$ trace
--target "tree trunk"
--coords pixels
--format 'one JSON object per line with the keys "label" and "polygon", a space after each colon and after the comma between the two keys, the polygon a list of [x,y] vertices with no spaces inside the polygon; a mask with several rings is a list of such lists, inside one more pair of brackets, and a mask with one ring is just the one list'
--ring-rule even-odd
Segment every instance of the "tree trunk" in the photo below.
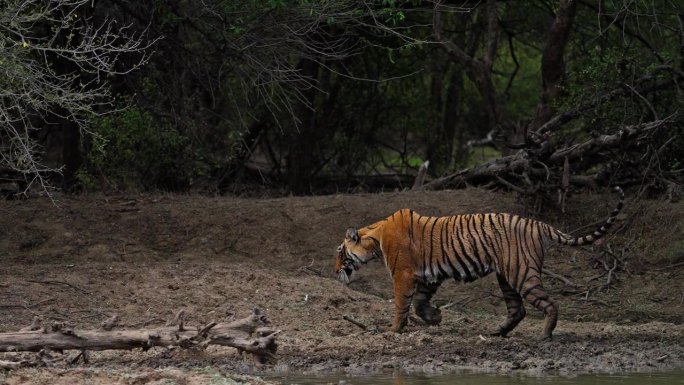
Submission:
{"label": "tree trunk", "polygon": [[551,106],[552,100],[556,97],[560,90],[561,83],[565,70],[563,56],[570,32],[576,9],[576,0],[562,0],[555,18],[549,32],[549,38],[542,54],[542,89],[539,103],[537,105],[535,117],[529,129],[535,130],[548,121],[553,115],[553,110]]}
{"label": "tree trunk", "polygon": [[447,167],[449,170],[453,169],[454,163],[462,161],[465,157],[464,148],[464,129],[458,130],[459,134],[458,140],[455,148],[454,146],[457,128],[461,112],[463,85],[463,71],[460,66],[456,65],[451,74],[447,90],[443,119],[443,126],[445,141],[449,146],[450,155]]}
{"label": "tree trunk", "polygon": [[463,65],[467,76],[475,85],[483,101],[483,105],[487,119],[486,132],[497,131],[504,120],[502,105],[491,76],[493,64],[497,53],[499,32],[498,23],[497,5],[495,0],[487,0],[486,5],[487,38],[485,55],[481,58],[477,58],[452,41],[446,39],[443,35],[443,29],[440,4],[435,5],[433,17],[433,32],[437,40],[441,42],[451,61]]}
{"label": "tree trunk", "polygon": [[224,168],[217,182],[217,186],[220,191],[224,191],[241,176],[246,164],[249,160],[260,141],[267,128],[267,124],[262,119],[251,124],[249,128],[241,135],[241,139],[236,143],[230,159]]}
{"label": "tree trunk", "polygon": [[[428,139],[427,159],[431,162],[430,174],[437,176],[443,175],[447,171],[453,169],[454,157],[462,155],[460,150],[455,154],[454,146],[458,121],[460,114],[461,95],[463,86],[463,71],[460,65],[455,64],[446,80],[442,74],[448,71],[443,66],[436,67],[432,86],[433,92],[432,103],[434,103],[437,113],[441,118],[436,122],[433,130],[429,132]],[[445,81],[447,82],[446,94],[442,95]],[[460,139],[458,148],[462,147]]]}
{"label": "tree trunk", "polygon": [[[431,173],[438,174],[448,163],[448,157],[451,153],[445,151],[446,144],[444,140],[442,121],[435,119],[430,128],[429,126],[426,133],[427,141],[426,158],[432,164]],[[445,67],[443,61],[438,59],[438,52],[432,52],[431,68],[430,103],[435,112],[433,116],[441,116],[444,108],[443,97],[443,87]]]}
{"label": "tree trunk", "polygon": [[315,104],[316,91],[314,84],[318,78],[319,64],[307,58],[301,60],[299,67],[303,78],[308,78],[311,84],[304,85],[305,89],[301,90],[301,95],[304,100],[299,103],[298,114],[299,122],[298,126],[292,127],[289,139],[289,149],[287,159],[287,166],[288,186],[290,191],[295,194],[307,194],[310,190],[310,178],[316,162],[314,153],[317,142],[318,135],[316,131],[315,112],[314,108]]}
{"label": "tree trunk", "polygon": [[80,129],[76,123],[60,116],[59,120],[62,132],[62,160],[64,167],[63,171],[62,190],[65,192],[73,192],[77,185],[77,173],[82,163],[81,144],[81,138]]}
{"label": "tree trunk", "polygon": [[[80,126],[74,121],[69,119],[69,115],[66,109],[60,109],[59,113],[58,121],[62,131],[62,160],[64,167],[63,171],[62,188],[63,192],[73,192],[77,187],[77,173],[83,162]],[[76,33],[73,38],[68,37],[64,32],[57,37],[64,45],[68,39],[74,39],[72,44],[77,44],[81,41],[83,37],[80,33],[81,30],[86,30],[85,25],[94,12],[93,6],[85,6],[80,9],[80,16],[76,23],[75,28],[68,33]],[[75,63],[67,60],[57,58],[54,58],[54,66],[59,74],[63,74],[79,73],[80,70]],[[81,73],[81,83],[87,83],[89,74]]]}

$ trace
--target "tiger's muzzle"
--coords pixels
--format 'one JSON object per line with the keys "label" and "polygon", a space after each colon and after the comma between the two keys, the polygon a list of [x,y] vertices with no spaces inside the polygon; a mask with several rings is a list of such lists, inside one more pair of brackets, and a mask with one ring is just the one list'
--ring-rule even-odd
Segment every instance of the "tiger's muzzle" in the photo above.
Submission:
{"label": "tiger's muzzle", "polygon": [[338,280],[346,284],[349,284],[351,275],[353,271],[357,269],[357,266],[353,259],[346,255],[345,247],[341,246],[338,250],[338,256],[337,254],[338,264],[337,262],[338,269],[336,272]]}
{"label": "tiger's muzzle", "polygon": [[346,284],[349,284],[351,275],[355,269],[355,267],[353,263],[353,261],[348,259],[349,260],[347,260],[343,262],[343,266],[338,272],[338,280]]}

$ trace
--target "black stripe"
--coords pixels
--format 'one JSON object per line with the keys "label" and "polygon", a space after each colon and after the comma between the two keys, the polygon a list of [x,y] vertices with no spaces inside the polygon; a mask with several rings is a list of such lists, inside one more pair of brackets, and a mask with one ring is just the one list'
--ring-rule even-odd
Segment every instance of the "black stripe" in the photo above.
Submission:
{"label": "black stripe", "polygon": [[538,237],[539,243],[543,250],[544,239],[544,235],[543,230],[542,223],[538,221],[536,221]]}
{"label": "black stripe", "polygon": [[529,264],[525,264],[525,269],[522,280],[520,280],[520,282],[518,286],[514,289],[519,293],[521,291],[524,284],[527,280],[528,279],[528,275],[530,268]]}
{"label": "black stripe", "polygon": [[497,231],[500,243],[500,248],[498,254],[498,258],[497,262],[499,269],[500,273],[506,276],[505,269],[505,260],[508,241],[507,235],[504,228],[503,223],[503,214],[494,214],[495,219],[496,217]]}
{"label": "black stripe", "polygon": [[[543,262],[544,252],[542,240],[540,236],[539,230],[538,221],[534,220],[531,220],[532,225],[531,226],[531,235],[533,246],[534,246],[535,256],[539,258],[541,262]],[[536,229],[536,234],[535,232]]]}
{"label": "black stripe", "polygon": [[512,228],[516,228],[517,227],[519,223],[522,218],[518,215],[513,215],[511,218],[511,222]]}
{"label": "black stripe", "polygon": [[[452,256],[450,255],[448,250],[445,250],[444,257],[448,264],[452,270],[453,275],[452,275],[455,279],[462,280],[462,276],[458,270],[454,265],[452,261]],[[442,240],[447,242],[447,247],[450,243],[452,246],[452,251],[454,251],[453,246],[453,231],[451,225],[450,227],[448,222],[453,221],[454,217],[449,217],[445,226],[446,227],[445,234],[445,238],[446,239]]]}
{"label": "black stripe", "polygon": [[440,242],[441,258],[438,258],[436,262],[440,272],[440,277],[443,278],[449,277],[449,275],[443,267],[445,255],[446,255],[444,244],[445,232],[446,225],[444,223],[445,219],[448,224],[448,218],[442,218],[442,224],[440,230]]}
{"label": "black stripe", "polygon": [[503,264],[502,269],[502,273],[505,274],[506,278],[510,279],[509,273],[510,269],[511,257],[512,253],[511,242],[511,237],[509,233],[508,227],[510,224],[510,216],[502,216],[501,221],[503,222],[502,227],[502,232],[506,239],[506,251],[507,251],[502,259]]}
{"label": "black stripe", "polygon": [[[520,262],[525,265],[529,265],[530,262],[532,262],[536,255],[533,251],[534,236],[532,230],[532,221],[525,218],[523,230],[525,239],[524,238],[523,246],[524,260]],[[534,260],[535,263],[542,262]]]}
{"label": "black stripe", "polygon": [[[451,244],[454,254],[456,261],[460,264],[465,275],[462,279],[465,282],[469,282],[474,280],[471,274],[470,270],[466,265],[462,258],[461,259],[462,254],[456,247],[456,243],[454,243],[454,238],[458,242],[461,248],[463,247],[462,242],[459,236],[460,229],[460,216],[454,216],[454,224],[452,234]],[[459,221],[458,228],[457,225],[457,218]]]}
{"label": "black stripe", "polygon": [[[462,222],[465,216],[461,215],[458,216],[459,220],[459,230],[456,234],[460,245],[463,251],[463,256],[468,262],[473,269],[476,269],[476,267],[465,247],[466,242],[461,238],[462,231],[460,230],[465,230],[465,227]],[[466,269],[472,281],[476,278],[471,275],[471,273],[476,273],[470,271],[470,268]]]}
{"label": "black stripe", "polygon": [[491,270],[493,267],[493,259],[492,255],[494,252],[494,247],[492,242],[493,230],[491,228],[489,232],[486,231],[485,226],[487,219],[489,214],[483,214],[482,219],[480,223],[480,230],[482,234],[482,238],[481,240],[487,262],[488,269],[486,270]]}
{"label": "black stripe", "polygon": [[413,216],[414,218],[413,211],[411,210],[409,211],[410,217],[410,221],[408,230],[408,234],[410,242],[412,243],[414,242],[413,237]]}
{"label": "black stripe", "polygon": [[487,214],[486,217],[489,224],[491,233],[491,237],[490,242],[492,246],[492,251],[493,257],[499,253],[501,249],[501,239],[500,234],[492,218],[495,214]]}
{"label": "black stripe", "polygon": [[425,279],[425,232],[427,228],[427,222],[429,222],[429,218],[426,219],[426,223],[425,224],[421,224],[421,219],[425,218],[423,217],[419,217],[418,219],[418,223],[421,227],[422,225],[420,243],[421,256],[420,261],[421,265],[420,270],[424,276],[421,278]]}
{"label": "black stripe", "polygon": [[396,269],[396,265],[398,261],[398,255],[394,257],[394,262],[391,269],[391,276],[394,277],[395,269]]}
{"label": "black stripe", "polygon": [[532,286],[526,290],[525,291],[524,293],[521,293],[521,296],[524,298],[533,290],[537,288],[543,288],[541,284],[537,284],[537,285]]}
{"label": "black stripe", "polygon": [[489,214],[490,227],[492,228],[492,236],[494,237],[494,241],[496,241],[496,249],[494,255],[498,258],[493,262],[498,266],[500,261],[499,260],[503,251],[503,237],[499,228],[495,224],[493,218],[496,214]]}
{"label": "black stripe", "polygon": [[519,216],[515,216],[512,222],[512,233],[514,234],[516,242],[516,252],[515,259],[511,259],[511,264],[514,266],[508,268],[512,268],[511,275],[508,282],[512,282],[515,285],[518,281],[518,276],[520,272],[520,267],[521,259],[524,255],[524,251],[523,247],[525,242],[524,235],[522,232],[521,219]]}
{"label": "black stripe", "polygon": [[[487,249],[485,242],[487,237],[487,233],[485,230],[483,225],[484,221],[484,214],[478,214],[476,220],[474,218],[473,225],[473,231],[478,234],[476,241],[476,246],[478,246],[478,255],[480,262],[482,270],[482,276],[488,273],[490,269],[489,267],[491,258]],[[479,226],[476,225],[479,221]]]}
{"label": "black stripe", "polygon": [[432,277],[436,277],[435,271],[434,270],[433,253],[434,231],[435,226],[439,219],[439,218],[435,217],[433,224],[430,231],[430,247],[429,262],[429,266]]}
{"label": "black stripe", "polygon": [[[476,215],[468,215],[466,223],[466,230],[468,235],[469,241],[474,253],[474,260],[476,272],[479,276],[483,276],[484,274],[482,263],[482,258],[479,253],[478,242],[479,234],[475,230],[474,224]],[[471,229],[471,224],[473,225]]]}
{"label": "black stripe", "polygon": [[556,242],[560,241],[558,239],[554,239],[552,233],[550,225],[546,224],[543,224],[543,226],[545,229],[548,235],[549,239],[555,242]]}
{"label": "black stripe", "polygon": [[533,301],[530,303],[534,306],[532,307],[538,308],[540,303],[545,300],[549,298],[548,297],[544,298],[538,297]]}

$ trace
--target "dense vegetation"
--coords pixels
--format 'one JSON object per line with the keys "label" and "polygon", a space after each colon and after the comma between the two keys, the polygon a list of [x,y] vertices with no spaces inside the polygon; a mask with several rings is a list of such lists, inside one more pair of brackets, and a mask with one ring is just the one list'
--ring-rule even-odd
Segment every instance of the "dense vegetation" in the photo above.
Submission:
{"label": "dense vegetation", "polygon": [[[684,77],[684,4],[679,0],[653,1],[593,0],[450,1],[346,0],[191,1],[61,0],[46,6],[38,0],[0,2],[0,75],[2,175],[24,190],[39,175],[68,191],[141,189],[175,191],[239,192],[265,185],[272,190],[298,194],[411,187],[420,164],[430,161],[426,188],[456,187],[471,184],[488,184],[542,197],[556,197],[577,186],[637,185],[652,193],[676,194],[684,168],[684,126],[680,115]],[[77,48],[105,45],[91,56]]]}

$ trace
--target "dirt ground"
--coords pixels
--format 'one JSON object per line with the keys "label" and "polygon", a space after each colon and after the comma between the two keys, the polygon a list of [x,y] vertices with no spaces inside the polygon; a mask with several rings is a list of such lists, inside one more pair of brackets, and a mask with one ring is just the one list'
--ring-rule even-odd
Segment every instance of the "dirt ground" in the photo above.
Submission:
{"label": "dirt ground", "polygon": [[[508,195],[475,189],[455,191],[411,192],[266,199],[172,195],[135,195],[58,197],[57,207],[45,199],[0,201],[0,332],[15,331],[29,324],[35,315],[79,328],[96,328],[109,316],[119,314],[125,327],[136,327],[149,320],[170,320],[179,309],[186,309],[189,325],[237,319],[248,315],[255,305],[263,309],[276,329],[281,329],[277,365],[259,368],[230,348],[212,347],[201,353],[178,350],[120,351],[92,352],[89,364],[25,369],[0,374],[0,383],[90,383],[155,384],[168,383],[207,384],[219,378],[239,382],[251,382],[235,374],[332,373],[364,374],[390,371],[440,373],[463,369],[560,373],[645,371],[684,368],[684,204],[630,199],[636,192],[627,191],[628,203],[620,225],[599,245],[581,248],[555,248],[547,255],[546,266],[555,276],[545,275],[545,284],[560,306],[560,319],[552,342],[537,342],[543,323],[541,315],[528,306],[528,316],[507,339],[488,336],[507,313],[494,276],[469,284],[446,282],[436,296],[436,303],[444,306],[442,325],[428,327],[411,321],[405,333],[398,335],[376,331],[389,324],[393,311],[391,283],[384,265],[379,260],[364,267],[348,287],[334,279],[333,256],[347,227],[367,225],[407,206],[425,215],[443,215],[472,212],[510,212],[540,218],[566,231],[587,232],[587,225],[603,219],[615,204],[616,196],[591,194],[570,197],[566,215],[551,206],[538,214],[532,211],[533,205]],[[346,314],[369,327],[367,332],[343,319]],[[0,359],[15,359],[26,354],[6,353]]]}

